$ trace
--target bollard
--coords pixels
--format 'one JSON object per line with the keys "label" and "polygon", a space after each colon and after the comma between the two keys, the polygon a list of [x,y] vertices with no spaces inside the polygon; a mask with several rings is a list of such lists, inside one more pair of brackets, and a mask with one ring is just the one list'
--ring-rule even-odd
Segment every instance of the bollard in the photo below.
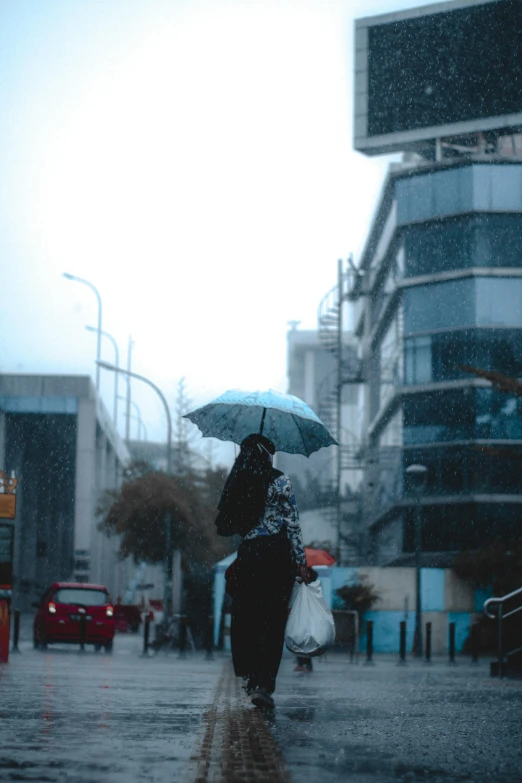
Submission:
{"label": "bollard", "polygon": [[368,665],[374,665],[373,658],[373,621],[367,621],[366,626],[366,642],[367,652],[365,664]]}
{"label": "bollard", "polygon": [[431,657],[432,635],[432,623],[427,621],[426,626],[426,633],[425,656],[425,661],[427,664],[431,664]]}
{"label": "bollard", "polygon": [[86,615],[81,613],[80,620],[80,651],[85,651],[86,635]]}
{"label": "bollard", "polygon": [[481,641],[481,628],[478,623],[474,623],[471,627],[471,638],[472,660],[472,664],[478,664],[479,653],[480,649]]}
{"label": "bollard", "polygon": [[186,615],[181,615],[179,619],[179,652],[180,656],[184,656],[186,652],[187,640],[187,619]]}
{"label": "bollard", "polygon": [[149,614],[146,614],[144,622],[144,628],[143,651],[143,656],[147,656],[148,654],[149,645],[150,623],[151,622]]}
{"label": "bollard", "polygon": [[400,652],[399,665],[406,665],[407,661],[406,660],[406,621],[400,621]]}
{"label": "bollard", "polygon": [[12,652],[20,653],[18,644],[19,640],[20,622],[21,614],[19,610],[15,610],[14,613],[13,643]]}
{"label": "bollard", "polygon": [[455,622],[451,622],[449,625],[449,664],[456,664],[455,657]]}
{"label": "bollard", "polygon": [[213,658],[213,616],[209,615],[207,619],[207,627],[206,631],[205,646],[207,660]]}

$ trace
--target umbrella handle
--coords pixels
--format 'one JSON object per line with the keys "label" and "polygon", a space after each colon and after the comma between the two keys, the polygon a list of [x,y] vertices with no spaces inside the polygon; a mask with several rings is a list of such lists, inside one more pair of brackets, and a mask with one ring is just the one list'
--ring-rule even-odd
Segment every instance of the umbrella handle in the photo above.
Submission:
{"label": "umbrella handle", "polygon": [[266,413],[267,408],[263,408],[262,419],[261,418],[260,430],[259,434],[263,435],[264,424]]}

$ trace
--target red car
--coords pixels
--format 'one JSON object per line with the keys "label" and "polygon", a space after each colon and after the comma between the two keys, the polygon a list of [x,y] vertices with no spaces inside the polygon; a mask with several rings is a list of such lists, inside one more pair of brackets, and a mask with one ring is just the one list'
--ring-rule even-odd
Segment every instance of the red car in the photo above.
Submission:
{"label": "red car", "polygon": [[60,643],[93,644],[97,651],[103,646],[108,653],[112,650],[115,627],[113,604],[106,588],[100,585],[81,583],[55,582],[45,592],[34,619],[33,640],[35,649],[45,649],[49,643]]}

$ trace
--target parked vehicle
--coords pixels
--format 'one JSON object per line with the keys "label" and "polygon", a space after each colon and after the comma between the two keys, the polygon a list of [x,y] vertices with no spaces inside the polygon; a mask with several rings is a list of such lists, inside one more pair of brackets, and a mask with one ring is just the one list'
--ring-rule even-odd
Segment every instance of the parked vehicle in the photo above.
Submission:
{"label": "parked vehicle", "polygon": [[99,651],[103,645],[106,652],[111,652],[115,630],[114,607],[108,592],[104,586],[84,583],[55,582],[45,592],[40,603],[35,605],[38,609],[34,619],[33,632],[33,641],[35,649],[45,649],[50,643],[60,643],[91,644]]}
{"label": "parked vehicle", "polygon": [[116,604],[114,607],[114,615],[116,632],[128,632],[137,633],[142,621],[140,609],[137,605],[130,605]]}

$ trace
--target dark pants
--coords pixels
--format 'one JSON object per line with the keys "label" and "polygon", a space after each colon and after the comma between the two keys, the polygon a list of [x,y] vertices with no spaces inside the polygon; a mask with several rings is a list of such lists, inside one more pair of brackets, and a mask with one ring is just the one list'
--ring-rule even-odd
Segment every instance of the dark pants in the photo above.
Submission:
{"label": "dark pants", "polygon": [[237,565],[231,623],[231,639],[233,663],[236,676],[246,678],[250,690],[263,687],[271,694],[275,689],[275,682],[282,655],[289,600],[295,577],[295,570],[289,541],[285,532],[279,535],[265,536],[242,542],[238,551]]}

